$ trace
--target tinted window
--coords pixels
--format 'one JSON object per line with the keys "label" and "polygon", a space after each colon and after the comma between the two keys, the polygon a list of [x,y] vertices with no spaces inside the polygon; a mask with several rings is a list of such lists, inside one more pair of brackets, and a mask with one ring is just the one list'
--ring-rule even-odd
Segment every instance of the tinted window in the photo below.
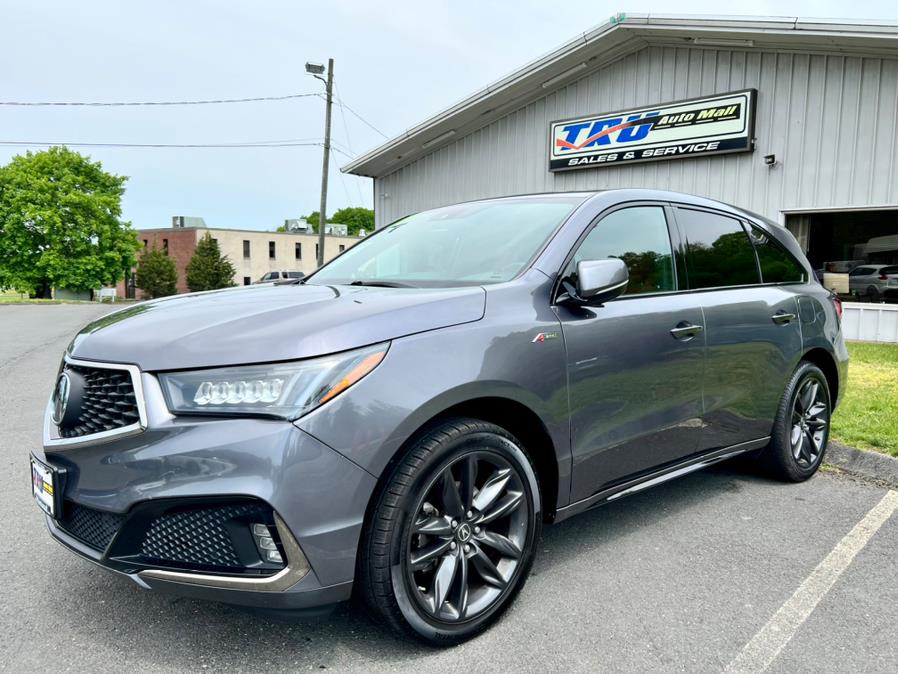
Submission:
{"label": "tinted window", "polygon": [[880,275],[891,275],[898,274],[898,266],[887,266],[889,267],[884,267],[879,270]]}
{"label": "tinted window", "polygon": [[414,286],[442,286],[469,285],[507,281],[515,277],[539,251],[553,232],[585,198],[581,195],[542,195],[535,197],[510,198],[466,203],[415,214],[382,228],[371,236],[365,238],[309,278],[311,284],[345,284],[353,282],[391,281]]}
{"label": "tinted window", "polygon": [[751,227],[750,232],[751,238],[754,244],[761,270],[761,275],[763,283],[775,283],[802,282],[806,280],[806,275],[805,271],[798,261],[776,241],[769,235],[759,228]]}
{"label": "tinted window", "polygon": [[869,267],[857,267],[849,272],[849,276],[857,276],[868,275],[872,273],[873,269]]}
{"label": "tinted window", "polygon": [[708,288],[757,284],[759,280],[757,262],[752,244],[740,221],[713,213],[678,208],[677,217],[687,241],[687,273],[690,288]]}
{"label": "tinted window", "polygon": [[610,258],[621,258],[629,269],[629,280],[626,295],[675,290],[672,251],[667,224],[663,208],[658,206],[628,208],[615,211],[602,219],[587,236],[577,250],[566,272],[566,276],[576,282],[576,264],[583,260],[598,260]]}

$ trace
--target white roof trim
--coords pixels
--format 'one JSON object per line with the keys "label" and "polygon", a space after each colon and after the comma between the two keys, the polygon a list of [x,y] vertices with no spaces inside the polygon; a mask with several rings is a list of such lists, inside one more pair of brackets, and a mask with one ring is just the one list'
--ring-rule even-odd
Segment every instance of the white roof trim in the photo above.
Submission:
{"label": "white roof trim", "polygon": [[[728,39],[752,39],[753,46],[733,47],[739,49],[779,49],[818,51],[833,51],[841,53],[898,56],[898,23],[879,21],[804,19],[797,17],[754,17],[700,16],[669,14],[619,14],[608,21],[577,36],[519,69],[479,90],[348,163],[340,169],[344,172],[374,177],[385,175],[491,122],[505,113],[515,103],[523,104],[524,99],[537,97],[568,84],[613,60],[649,45],[677,43],[687,46],[687,41],[694,37]],[[584,62],[591,62],[590,67],[571,74],[571,79],[561,78],[556,86],[542,90],[542,84]],[[442,135],[447,136],[443,142],[431,142]]]}

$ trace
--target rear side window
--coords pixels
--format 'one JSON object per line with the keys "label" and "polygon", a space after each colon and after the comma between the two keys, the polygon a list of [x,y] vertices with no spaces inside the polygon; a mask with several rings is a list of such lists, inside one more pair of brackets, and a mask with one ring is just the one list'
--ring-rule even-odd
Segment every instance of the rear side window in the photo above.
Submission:
{"label": "rear side window", "polygon": [[564,275],[576,283],[576,265],[583,260],[600,260],[610,258],[620,258],[628,266],[629,276],[626,295],[668,291],[675,290],[672,250],[667,223],[663,208],[659,206],[638,206],[615,211],[600,220],[581,243]]}
{"label": "rear side window", "polygon": [[694,289],[749,285],[759,283],[758,267],[753,246],[741,222],[735,219],[709,212],[678,208],[677,218],[687,242],[687,276],[690,288]]}
{"label": "rear side window", "polygon": [[775,239],[759,228],[750,227],[749,231],[757,253],[763,283],[793,283],[806,281],[806,272],[799,262],[781,245]]}

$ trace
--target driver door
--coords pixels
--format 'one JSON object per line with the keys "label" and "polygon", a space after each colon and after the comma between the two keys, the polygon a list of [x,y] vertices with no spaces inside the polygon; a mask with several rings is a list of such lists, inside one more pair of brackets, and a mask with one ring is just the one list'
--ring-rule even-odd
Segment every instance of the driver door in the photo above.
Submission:
{"label": "driver door", "polygon": [[576,501],[655,468],[678,461],[697,451],[701,425],[705,342],[702,307],[691,294],[677,294],[677,258],[664,204],[644,204],[624,206],[602,216],[580,240],[562,274],[575,282],[576,262],[617,257],[627,263],[630,279],[625,294],[600,306],[556,305],[566,345],[573,457],[571,498]]}

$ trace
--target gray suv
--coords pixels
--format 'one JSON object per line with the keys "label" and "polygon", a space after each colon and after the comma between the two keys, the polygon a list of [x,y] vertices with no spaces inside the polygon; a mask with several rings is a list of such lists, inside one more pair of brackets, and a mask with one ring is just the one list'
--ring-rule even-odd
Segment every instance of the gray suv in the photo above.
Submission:
{"label": "gray suv", "polygon": [[296,285],[207,292],[145,302],[108,315],[82,329],[66,351],[46,414],[43,449],[32,454],[32,489],[53,537],[71,550],[147,588],[274,612],[317,612],[356,595],[386,623],[416,638],[444,646],[472,637],[500,616],[521,589],[533,562],[542,526],[738,455],[752,455],[776,477],[797,482],[813,476],[824,456],[832,412],[844,385],[847,362],[838,301],[819,284],[790,233],[750,213],[708,199],[651,190],[614,190],[595,193],[559,193],[477,201],[419,213],[384,227]]}

